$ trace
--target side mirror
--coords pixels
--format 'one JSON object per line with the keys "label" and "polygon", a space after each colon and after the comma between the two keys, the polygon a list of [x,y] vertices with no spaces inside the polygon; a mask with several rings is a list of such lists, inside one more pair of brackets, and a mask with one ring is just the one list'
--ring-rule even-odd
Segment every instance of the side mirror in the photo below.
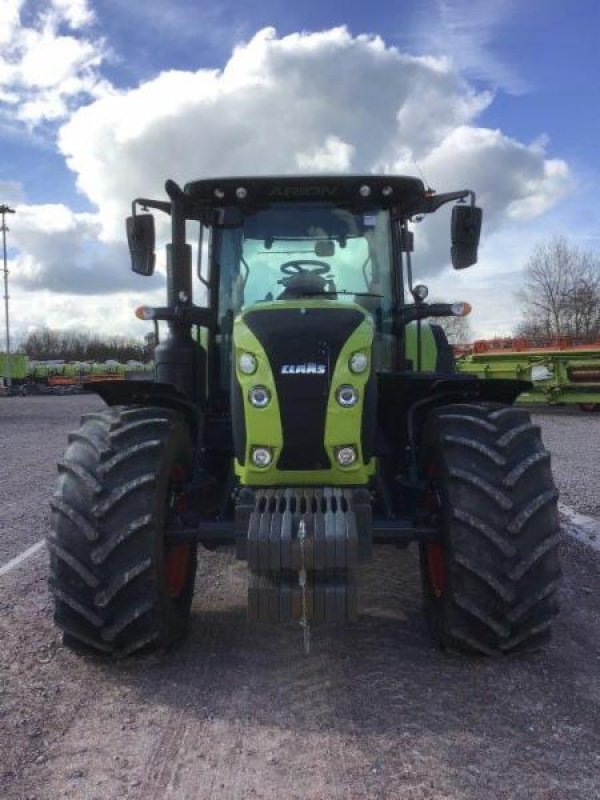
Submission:
{"label": "side mirror", "polygon": [[471,266],[477,262],[478,250],[482,220],[482,209],[476,206],[456,205],[452,209],[451,232],[451,256],[452,264],[455,269],[461,269]]}
{"label": "side mirror", "polygon": [[150,276],[154,273],[155,261],[155,235],[154,218],[152,214],[139,214],[126,219],[126,229],[132,269],[136,273],[145,276]]}

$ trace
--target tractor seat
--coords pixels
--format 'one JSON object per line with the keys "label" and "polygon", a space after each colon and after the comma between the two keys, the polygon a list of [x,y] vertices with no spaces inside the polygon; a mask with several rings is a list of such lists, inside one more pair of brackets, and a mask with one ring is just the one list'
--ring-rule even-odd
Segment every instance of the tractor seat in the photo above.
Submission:
{"label": "tractor seat", "polygon": [[279,300],[287,300],[314,295],[336,298],[335,289],[335,284],[331,281],[326,281],[323,277],[313,274],[307,273],[285,277],[278,282],[286,287],[277,298]]}

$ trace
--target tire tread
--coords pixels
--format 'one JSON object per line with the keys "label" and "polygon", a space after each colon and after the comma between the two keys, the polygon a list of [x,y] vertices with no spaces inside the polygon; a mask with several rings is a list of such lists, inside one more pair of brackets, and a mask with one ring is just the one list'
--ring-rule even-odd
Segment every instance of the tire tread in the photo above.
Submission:
{"label": "tire tread", "polygon": [[48,541],[50,553],[50,589],[55,601],[55,622],[62,631],[65,645],[123,657],[151,646],[166,646],[183,634],[189,614],[196,560],[195,548],[184,592],[176,600],[169,597],[162,573],[161,524],[155,491],[166,491],[170,457],[192,458],[189,434],[180,415],[169,408],[137,407],[116,407],[84,415],[81,428],[70,436],[65,456],[60,463],[57,490],[51,501],[52,529]]}
{"label": "tire tread", "polygon": [[561,537],[557,504],[558,495],[550,469],[550,456],[543,447],[539,426],[533,424],[526,410],[481,402],[460,404],[439,408],[430,413],[423,434],[424,460],[434,460],[439,481],[448,585],[440,599],[428,585],[427,560],[422,548],[421,564],[426,614],[435,638],[444,649],[451,648],[475,654],[498,655],[541,647],[549,638],[552,621],[558,610],[558,594],[561,576],[558,549]]}

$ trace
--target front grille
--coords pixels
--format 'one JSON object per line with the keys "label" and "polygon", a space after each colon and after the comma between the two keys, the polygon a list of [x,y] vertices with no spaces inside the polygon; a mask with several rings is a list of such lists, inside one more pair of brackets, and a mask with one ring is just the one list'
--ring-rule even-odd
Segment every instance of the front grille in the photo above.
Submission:
{"label": "front grille", "polygon": [[[308,470],[329,469],[331,464],[324,446],[327,405],[332,376],[341,350],[348,338],[364,319],[364,315],[356,309],[333,307],[329,308],[287,308],[249,311],[244,316],[244,321],[260,342],[266,353],[274,376],[279,403],[283,437],[283,447],[277,467],[282,470]],[[291,372],[283,367],[298,364],[317,364],[325,366],[325,372]]]}

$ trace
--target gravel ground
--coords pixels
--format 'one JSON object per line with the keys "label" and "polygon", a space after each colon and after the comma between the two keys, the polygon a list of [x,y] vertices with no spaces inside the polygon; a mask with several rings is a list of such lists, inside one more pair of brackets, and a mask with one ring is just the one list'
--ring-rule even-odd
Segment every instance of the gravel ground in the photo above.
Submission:
{"label": "gravel ground", "polygon": [[558,409],[549,413],[533,415],[535,422],[541,426],[544,442],[551,454],[556,483],[561,494],[561,502],[581,513],[600,518],[600,413],[587,413]]}
{"label": "gravel ground", "polygon": [[[594,551],[567,537],[563,545],[562,611],[549,649],[535,656],[497,660],[452,658],[433,650],[422,622],[415,551],[381,548],[362,578],[361,620],[354,626],[315,629],[312,655],[303,656],[300,630],[295,626],[247,626],[245,619],[245,568],[227,551],[202,554],[189,637],[176,651],[117,663],[79,657],[63,648],[51,620],[51,606],[46,587],[46,556],[42,550],[0,579],[0,797],[4,800],[180,800],[261,798],[409,800],[600,800],[600,605],[596,591],[600,558]],[[47,501],[55,481],[55,464],[80,413],[100,405],[93,396],[0,400],[0,433],[3,457],[0,552],[10,558],[46,533]],[[598,484],[591,486],[581,464],[597,465],[597,418],[539,415],[566,503],[584,498],[577,510],[598,513]],[[561,450],[561,432],[568,441]]]}
{"label": "gravel ground", "polygon": [[81,414],[101,408],[105,404],[95,395],[72,395],[68,396],[9,397],[0,399],[0,498],[0,566],[46,535],[49,521],[49,502],[57,477],[56,464],[66,447],[68,433],[78,428]]}

